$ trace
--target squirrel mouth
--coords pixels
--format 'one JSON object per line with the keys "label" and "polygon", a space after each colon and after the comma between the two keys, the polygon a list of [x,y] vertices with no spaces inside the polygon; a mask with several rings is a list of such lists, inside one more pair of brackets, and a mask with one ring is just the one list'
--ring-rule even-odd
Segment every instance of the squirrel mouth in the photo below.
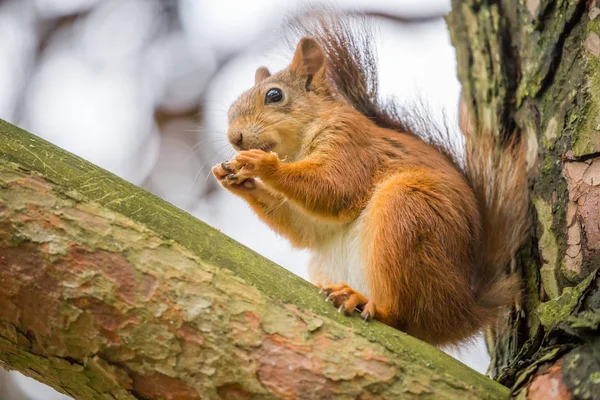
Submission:
{"label": "squirrel mouth", "polygon": [[273,143],[265,143],[258,146],[256,147],[259,149],[266,152],[270,152],[274,147],[276,145]]}
{"label": "squirrel mouth", "polygon": [[269,152],[275,147],[275,143],[262,143],[264,144],[246,146],[242,145],[231,145],[238,151],[250,150],[254,149],[263,150],[261,151]]}

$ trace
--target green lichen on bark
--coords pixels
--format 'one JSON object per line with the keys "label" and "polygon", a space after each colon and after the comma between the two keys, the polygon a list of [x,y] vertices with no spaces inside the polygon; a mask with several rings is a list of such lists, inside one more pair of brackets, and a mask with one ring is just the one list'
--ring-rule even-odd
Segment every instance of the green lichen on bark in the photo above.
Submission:
{"label": "green lichen on bark", "polygon": [[559,262],[559,256],[557,240],[553,232],[553,212],[549,203],[541,199],[533,199],[533,203],[537,211],[537,218],[539,229],[538,235],[539,239],[539,244],[544,264],[540,269],[540,276],[546,293],[550,298],[554,298],[560,296],[560,289],[557,283],[557,266]]}
{"label": "green lichen on bark", "polygon": [[548,330],[555,329],[560,325],[568,322],[568,318],[578,312],[582,308],[582,303],[589,292],[596,279],[596,273],[589,276],[577,286],[565,288],[562,295],[554,299],[545,302],[539,305],[538,310],[538,316],[542,325]]}
{"label": "green lichen on bark", "polygon": [[596,339],[572,351],[564,358],[563,365],[563,373],[565,377],[565,382],[575,396],[582,399],[594,399],[600,392],[600,357],[596,356],[600,353],[600,340]]}
{"label": "green lichen on bark", "polygon": [[245,395],[254,398],[353,398],[357,396],[397,398],[505,398],[507,389],[461,364],[436,349],[389,327],[344,316],[329,307],[313,286],[169,204],[72,155],[5,122],[0,123],[0,359],[10,366],[77,398],[94,399],[160,399],[232,398]]}
{"label": "green lichen on bark", "polygon": [[587,68],[589,83],[589,89],[584,104],[579,113],[574,113],[572,119],[578,123],[577,130],[578,134],[573,140],[572,144],[574,156],[579,157],[600,152],[600,99],[597,95],[600,91],[600,22],[597,17],[597,6],[590,10],[589,15],[590,19],[585,28],[584,50],[584,58]]}

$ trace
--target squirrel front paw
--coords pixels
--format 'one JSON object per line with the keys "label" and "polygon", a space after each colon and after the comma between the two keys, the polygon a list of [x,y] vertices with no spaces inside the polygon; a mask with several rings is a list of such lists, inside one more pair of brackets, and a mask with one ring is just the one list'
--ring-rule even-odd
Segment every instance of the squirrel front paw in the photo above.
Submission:
{"label": "squirrel front paw", "polygon": [[229,162],[224,162],[214,166],[212,169],[213,174],[221,186],[228,190],[235,192],[238,191],[246,191],[256,189],[256,183],[254,178],[242,177],[238,175],[236,170],[232,168]]}
{"label": "squirrel front paw", "polygon": [[230,167],[236,171],[235,177],[243,180],[248,178],[257,177],[264,178],[269,176],[275,172],[281,162],[276,152],[267,152],[256,149],[252,150],[242,151],[230,162]]}

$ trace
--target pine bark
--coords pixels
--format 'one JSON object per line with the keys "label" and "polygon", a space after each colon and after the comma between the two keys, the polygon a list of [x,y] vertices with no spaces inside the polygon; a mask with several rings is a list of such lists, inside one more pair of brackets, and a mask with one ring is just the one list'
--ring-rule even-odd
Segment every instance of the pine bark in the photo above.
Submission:
{"label": "pine bark", "polygon": [[507,389],[430,346],[382,324],[340,314],[324,300],[315,287],[158,198],[22,130],[0,121],[0,359],[3,367],[15,369],[77,399],[292,399],[379,399],[383,398],[480,399],[506,399]]}
{"label": "pine bark", "polygon": [[595,1],[502,0],[498,1],[453,0],[453,9],[448,19],[452,40],[457,50],[458,74],[463,86],[463,98],[476,122],[484,131],[495,132],[505,138],[518,135],[527,141],[533,220],[530,242],[520,252],[515,267],[523,276],[524,297],[507,320],[507,329],[488,335],[488,346],[492,356],[491,375],[501,383],[511,388],[513,397],[536,399],[600,398],[600,295],[597,269],[600,265],[600,5]]}

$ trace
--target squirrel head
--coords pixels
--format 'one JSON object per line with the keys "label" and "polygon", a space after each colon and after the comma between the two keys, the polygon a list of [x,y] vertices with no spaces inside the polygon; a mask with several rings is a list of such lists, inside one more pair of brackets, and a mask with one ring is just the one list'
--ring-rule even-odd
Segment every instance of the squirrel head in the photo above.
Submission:
{"label": "squirrel head", "polygon": [[316,41],[310,38],[302,38],[298,44],[291,64],[285,69],[272,76],[266,67],[259,67],[255,74],[255,85],[239,97],[231,106],[228,115],[229,121],[228,140],[236,150],[260,149],[266,151],[274,151],[283,159],[293,160],[298,158],[307,132],[312,124],[331,102],[333,92],[326,78],[326,57],[323,50]]}

